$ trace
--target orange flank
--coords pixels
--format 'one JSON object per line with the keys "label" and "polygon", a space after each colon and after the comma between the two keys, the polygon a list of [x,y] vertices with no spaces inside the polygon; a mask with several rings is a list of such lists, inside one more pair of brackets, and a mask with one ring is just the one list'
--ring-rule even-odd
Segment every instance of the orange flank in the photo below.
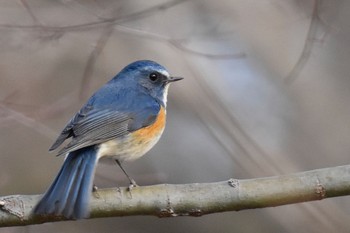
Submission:
{"label": "orange flank", "polygon": [[166,115],[165,109],[161,106],[158,116],[153,124],[130,133],[129,135],[121,140],[117,140],[113,139],[100,145],[99,156],[100,157],[116,155],[113,157],[121,161],[132,161],[142,156],[147,152],[158,142],[165,127]]}
{"label": "orange flank", "polygon": [[155,122],[153,124],[138,130],[133,133],[134,138],[136,138],[141,141],[147,141],[147,139],[151,139],[156,138],[159,136],[160,136],[164,129],[166,120],[166,112],[163,106],[161,108]]}

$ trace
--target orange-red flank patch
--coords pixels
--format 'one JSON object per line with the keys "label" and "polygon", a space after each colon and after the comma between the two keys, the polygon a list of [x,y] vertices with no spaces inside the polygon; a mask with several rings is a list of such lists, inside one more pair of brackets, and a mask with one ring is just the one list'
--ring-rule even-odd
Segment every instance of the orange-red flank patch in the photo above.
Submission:
{"label": "orange-red flank patch", "polygon": [[165,126],[166,118],[166,112],[164,108],[162,106],[156,120],[152,125],[145,127],[134,132],[133,134],[134,138],[135,136],[140,139],[148,139],[146,138],[152,139],[153,137],[157,137],[163,130]]}

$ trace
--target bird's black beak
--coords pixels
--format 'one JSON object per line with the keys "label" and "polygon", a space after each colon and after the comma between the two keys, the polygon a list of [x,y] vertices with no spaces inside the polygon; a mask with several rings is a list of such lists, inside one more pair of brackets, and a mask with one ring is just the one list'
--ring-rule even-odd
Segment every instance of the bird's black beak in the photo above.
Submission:
{"label": "bird's black beak", "polygon": [[181,77],[170,77],[167,81],[168,83],[173,82],[179,81],[185,78]]}

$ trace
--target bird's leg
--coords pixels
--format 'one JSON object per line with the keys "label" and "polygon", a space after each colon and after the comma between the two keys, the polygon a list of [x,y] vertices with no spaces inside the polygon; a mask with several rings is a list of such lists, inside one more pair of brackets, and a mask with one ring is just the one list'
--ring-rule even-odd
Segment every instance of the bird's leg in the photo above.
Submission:
{"label": "bird's leg", "polygon": [[129,188],[128,186],[129,191],[133,190],[131,189],[138,186],[135,181],[135,180],[130,177],[122,166],[120,161],[116,159],[115,161],[119,166],[129,180],[130,182]]}

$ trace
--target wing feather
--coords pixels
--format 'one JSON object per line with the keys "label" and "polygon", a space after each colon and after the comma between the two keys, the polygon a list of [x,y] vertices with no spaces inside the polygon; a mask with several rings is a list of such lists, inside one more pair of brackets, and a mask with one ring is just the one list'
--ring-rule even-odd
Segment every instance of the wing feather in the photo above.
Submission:
{"label": "wing feather", "polygon": [[72,140],[58,152],[58,155],[64,154],[89,146],[94,145],[116,138],[126,135],[133,131],[152,124],[156,118],[160,109],[160,104],[156,103],[143,107],[138,111],[134,111],[130,112],[120,111],[110,108],[102,109],[84,108],[72,118],[56,141],[50,149],[53,150],[59,147],[67,138],[72,137]]}

